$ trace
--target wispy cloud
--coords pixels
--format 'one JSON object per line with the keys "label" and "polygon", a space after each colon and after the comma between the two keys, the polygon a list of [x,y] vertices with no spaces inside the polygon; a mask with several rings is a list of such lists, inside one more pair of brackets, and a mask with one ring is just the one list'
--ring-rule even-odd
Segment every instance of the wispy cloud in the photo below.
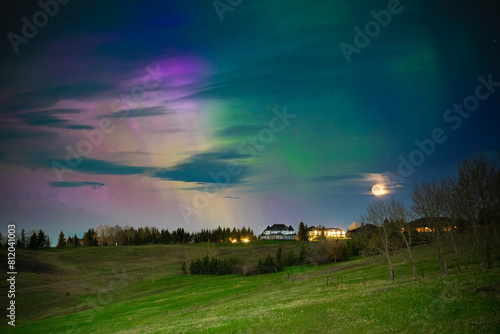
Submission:
{"label": "wispy cloud", "polygon": [[[138,175],[143,174],[154,169],[150,167],[139,166],[119,165],[108,161],[91,159],[84,159],[74,167],[71,167],[71,169],[81,173],[97,175]],[[63,160],[58,161],[53,161],[58,163],[62,166],[66,166],[66,162]]]}
{"label": "wispy cloud", "polygon": [[95,189],[98,187],[105,186],[105,184],[104,183],[92,182],[78,182],[63,181],[59,182],[51,182],[49,183],[51,187],[58,188],[64,188],[81,187],[85,187],[89,186]]}
{"label": "wispy cloud", "polygon": [[164,179],[194,183],[220,183],[235,184],[239,183],[248,176],[249,166],[238,165],[231,168],[231,172],[228,172],[228,160],[232,160],[244,158],[248,156],[232,152],[208,152],[191,156],[187,161],[176,165],[170,168],[161,169],[152,173],[152,177]]}
{"label": "wispy cloud", "polygon": [[171,111],[165,111],[164,107],[157,106],[155,107],[139,108],[137,109],[121,110],[114,113],[101,116],[101,118],[107,117],[114,118],[128,118],[143,117],[160,116],[174,113]]}
{"label": "wispy cloud", "polygon": [[20,120],[23,124],[33,126],[47,127],[52,128],[66,129],[81,130],[87,130],[94,129],[94,127],[87,125],[75,124],[71,120],[64,119],[62,115],[67,114],[76,114],[82,111],[78,109],[48,109],[46,110],[40,110],[28,112],[20,113],[16,115],[16,118]]}

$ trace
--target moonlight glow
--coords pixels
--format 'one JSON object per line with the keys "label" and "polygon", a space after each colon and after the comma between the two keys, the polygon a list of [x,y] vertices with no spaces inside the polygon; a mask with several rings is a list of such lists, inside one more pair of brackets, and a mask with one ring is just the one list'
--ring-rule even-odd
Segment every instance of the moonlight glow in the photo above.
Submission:
{"label": "moonlight glow", "polygon": [[374,195],[379,196],[384,194],[385,193],[384,188],[384,186],[382,185],[377,185],[379,184],[372,186],[372,191]]}

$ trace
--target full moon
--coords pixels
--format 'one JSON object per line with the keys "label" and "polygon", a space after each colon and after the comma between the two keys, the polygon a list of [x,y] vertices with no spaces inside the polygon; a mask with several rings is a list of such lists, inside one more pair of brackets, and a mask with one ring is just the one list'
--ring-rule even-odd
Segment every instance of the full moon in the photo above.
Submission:
{"label": "full moon", "polygon": [[384,187],[381,185],[377,185],[379,184],[372,186],[372,191],[374,195],[379,196],[383,194],[384,192]]}

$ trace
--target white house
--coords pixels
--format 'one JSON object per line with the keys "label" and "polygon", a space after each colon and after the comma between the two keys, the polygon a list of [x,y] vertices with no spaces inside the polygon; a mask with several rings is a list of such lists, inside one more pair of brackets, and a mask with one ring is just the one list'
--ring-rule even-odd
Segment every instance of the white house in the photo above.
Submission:
{"label": "white house", "polygon": [[287,226],[283,224],[273,224],[271,227],[269,226],[264,230],[260,236],[261,240],[296,240],[296,234],[292,226]]}

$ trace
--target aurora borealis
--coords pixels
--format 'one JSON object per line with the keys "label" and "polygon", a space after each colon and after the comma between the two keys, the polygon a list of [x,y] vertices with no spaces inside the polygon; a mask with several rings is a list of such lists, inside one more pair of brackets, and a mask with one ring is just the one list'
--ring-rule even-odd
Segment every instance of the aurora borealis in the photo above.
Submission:
{"label": "aurora borealis", "polygon": [[[494,2],[452,1],[402,1],[386,26],[369,32],[373,36],[346,59],[340,44],[346,43],[356,47],[356,35],[381,11],[395,4],[392,0],[350,3],[342,1],[218,1],[227,5],[226,10],[216,9],[213,1],[128,1],[114,2],[41,0],[58,6],[32,37],[14,47],[7,35],[11,32],[22,37],[25,22],[32,22],[41,4],[21,1],[2,11],[2,32],[0,96],[0,213],[4,228],[12,221],[25,230],[42,228],[53,237],[61,230],[71,235],[101,224],[171,228],[183,227],[190,231],[221,226],[248,226],[258,233],[271,223],[322,225],[346,229],[373,198],[372,185],[381,184],[404,202],[413,182],[452,173],[458,161],[481,153],[494,158],[499,150],[500,67],[498,5]],[[408,176],[398,172],[402,159],[416,160],[415,150],[424,151],[422,160]],[[417,145],[432,137],[436,129],[442,129],[441,140],[427,153]],[[470,104],[480,83],[480,98],[476,109]],[[456,104],[463,104],[467,111],[453,111]]]}

